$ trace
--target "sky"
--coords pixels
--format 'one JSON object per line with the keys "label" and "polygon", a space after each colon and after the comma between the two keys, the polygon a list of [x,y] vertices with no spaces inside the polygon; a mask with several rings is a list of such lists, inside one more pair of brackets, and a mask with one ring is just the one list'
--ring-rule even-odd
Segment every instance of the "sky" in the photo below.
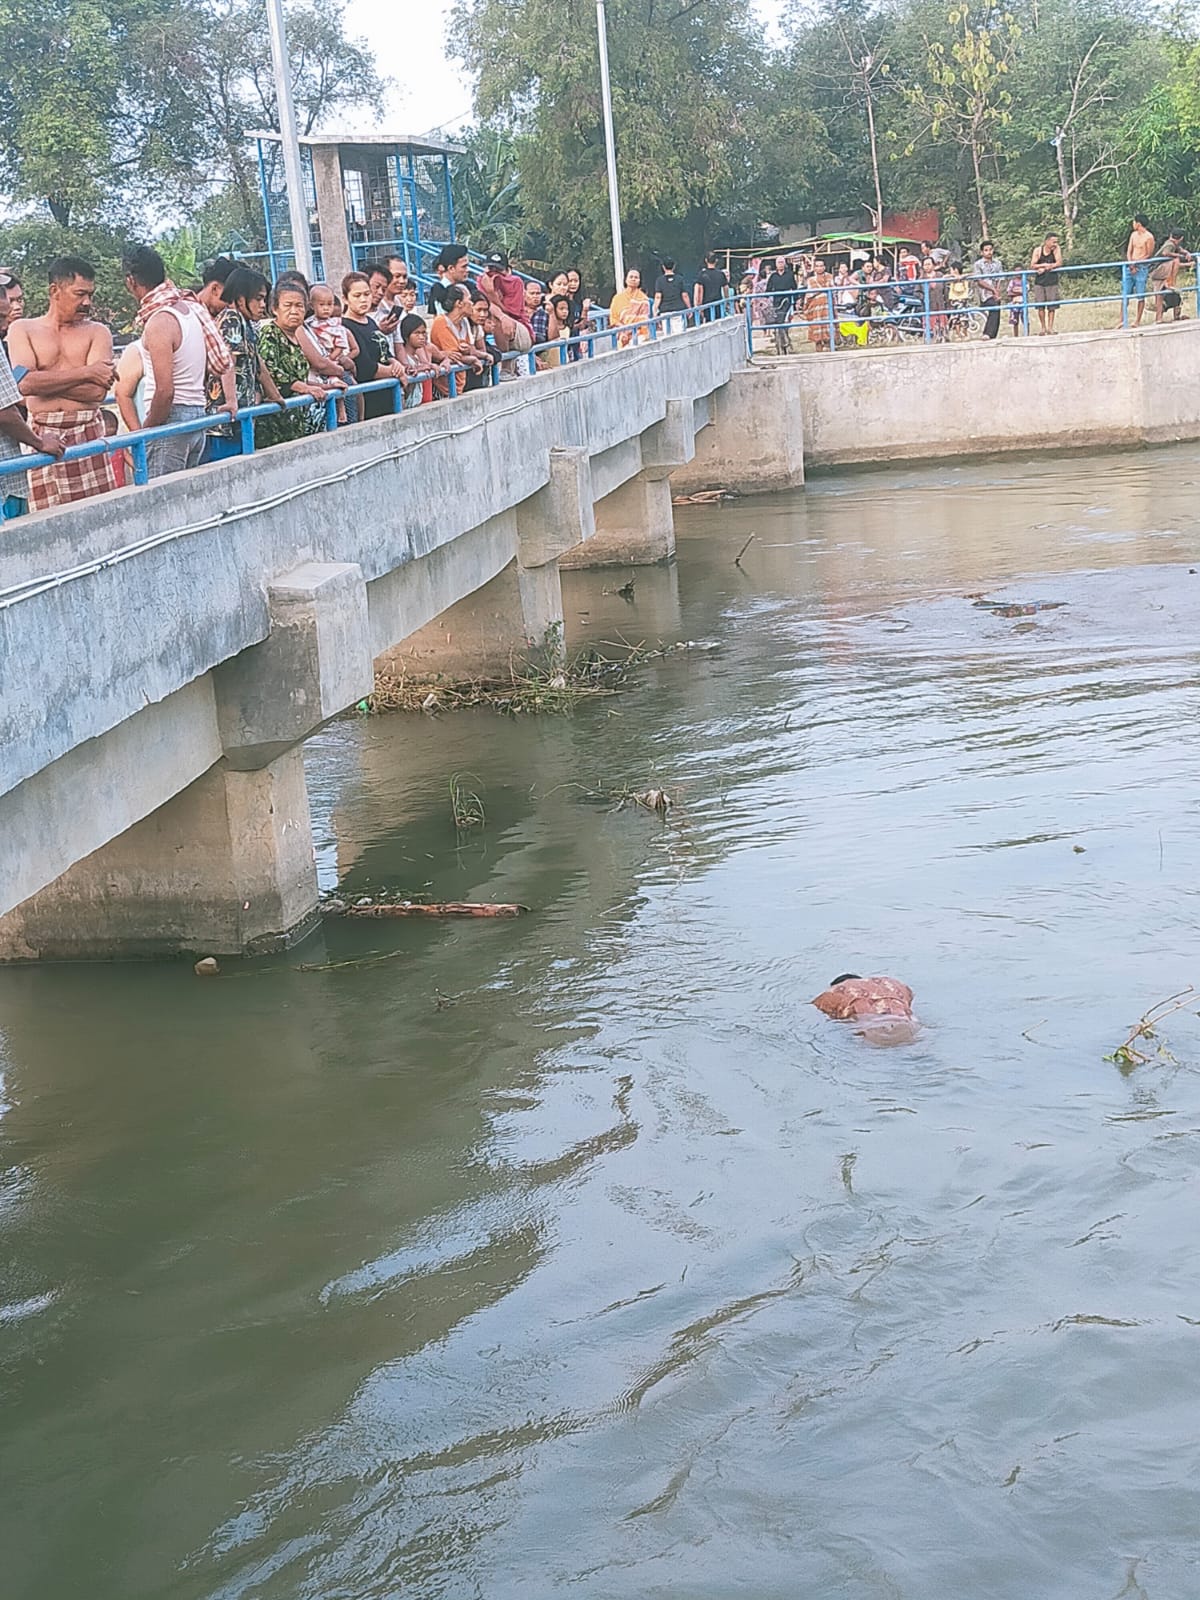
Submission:
{"label": "sky", "polygon": [[374,127],[388,133],[419,134],[443,127],[452,132],[471,118],[474,85],[459,63],[448,60],[443,48],[446,12],[442,5],[424,6],[410,0],[397,9],[392,0],[349,0],[346,12],[350,34],[365,37],[374,52],[378,69],[383,76],[405,81],[405,88],[391,91],[378,120],[372,113],[360,118],[348,113],[339,119],[344,132]]}

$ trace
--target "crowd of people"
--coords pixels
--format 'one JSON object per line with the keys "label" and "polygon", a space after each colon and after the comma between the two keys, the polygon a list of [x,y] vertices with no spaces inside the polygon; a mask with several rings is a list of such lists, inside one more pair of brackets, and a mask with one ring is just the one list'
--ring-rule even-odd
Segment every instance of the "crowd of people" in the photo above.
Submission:
{"label": "crowd of people", "polygon": [[[346,274],[336,286],[284,271],[272,284],[255,268],[226,256],[215,260],[192,287],[178,288],[153,248],[132,248],[123,262],[126,287],[137,308],[132,338],[118,349],[109,326],[94,315],[95,270],[81,257],[61,256],[48,268],[49,304],[42,316],[25,316],[24,289],[16,273],[0,271],[0,463],[30,452],[51,456],[52,463],[0,478],[4,517],[68,503],[120,486],[132,470],[121,448],[62,459],[69,446],[94,445],[118,432],[179,426],[144,445],[150,479],[243,452],[248,427],[258,450],[392,412],[398,387],[405,410],[586,358],[593,353],[680,332],[689,324],[739,311],[780,354],[795,353],[797,337],[817,350],[866,344],[874,329],[941,341],[970,335],[998,338],[1005,307],[1014,334],[1024,331],[1032,309],[1041,335],[1054,335],[1065,263],[1057,234],[1049,232],[1023,268],[1007,269],[990,240],[970,265],[931,242],[887,257],[859,247],[831,271],[827,260],[807,253],[752,261],[736,292],[713,252],[692,279],[664,258],[648,288],[632,267],[604,313],[586,292],[578,269],[555,270],[544,283],[515,272],[506,254],[489,254],[475,279],[466,245],[444,246],[423,294],[402,256],[388,256]],[[1148,300],[1158,321],[1183,315],[1177,275],[1193,259],[1175,228],[1160,245],[1140,215],[1131,226],[1122,291],[1139,325]]]}
{"label": "crowd of people", "polygon": [[[121,486],[131,469],[120,449],[62,460],[65,449],[147,429],[183,425],[145,445],[149,478],[241,453],[250,410],[256,450],[321,433],[334,415],[339,427],[392,412],[397,383],[405,410],[589,356],[602,319],[575,268],[552,272],[544,284],[514,272],[507,256],[494,252],[474,280],[468,248],[452,243],[434,261],[432,281],[423,296],[402,256],[390,256],[346,274],[337,285],[309,282],[300,272],[284,272],[272,283],[250,265],[221,256],[187,289],[174,284],[159,253],[145,246],[130,250],[123,262],[125,286],[137,306],[132,338],[118,348],[108,325],[94,314],[95,269],[81,257],[61,256],[48,268],[48,309],[40,317],[25,316],[24,290],[16,273],[0,271],[0,462],[31,452],[52,456],[55,463],[0,478],[4,517],[68,503]],[[649,337],[647,323],[657,313],[664,333],[678,331],[695,305],[711,315],[724,311],[729,280],[709,256],[694,285],[686,286],[671,260],[663,262],[649,297],[633,269],[609,310],[620,344]]]}
{"label": "crowd of people", "polygon": [[[1006,268],[992,241],[984,239],[972,263],[956,257],[946,248],[927,241],[915,249],[903,244],[891,257],[862,248],[849,249],[848,258],[831,271],[827,260],[809,253],[752,261],[738,288],[740,302],[748,306],[752,326],[762,330],[778,354],[795,353],[797,338],[816,350],[865,345],[877,329],[887,338],[907,334],[939,342],[969,337],[976,329],[984,340],[999,337],[1005,309],[1012,334],[1024,333],[1033,312],[1039,336],[1055,335],[1057,313],[1065,298],[1063,279],[1065,262],[1058,234],[1048,231],[1024,267]],[[1184,248],[1182,229],[1172,229],[1159,245],[1143,216],[1133,220],[1123,273],[1121,299],[1131,307],[1133,325],[1140,326],[1147,301],[1153,301],[1156,322],[1184,317],[1177,275],[1194,257]]]}

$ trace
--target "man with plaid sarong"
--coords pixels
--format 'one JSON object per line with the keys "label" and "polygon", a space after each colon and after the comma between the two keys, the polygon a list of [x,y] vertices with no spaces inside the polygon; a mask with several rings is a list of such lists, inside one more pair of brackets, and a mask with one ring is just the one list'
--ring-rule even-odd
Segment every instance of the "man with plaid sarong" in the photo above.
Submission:
{"label": "man with plaid sarong", "polygon": [[[94,267],[80,257],[63,256],[52,263],[49,270],[49,308],[45,316],[13,322],[8,338],[12,367],[20,372],[19,388],[26,401],[34,429],[52,428],[66,447],[102,440],[106,434],[100,407],[113,379],[112,333],[103,324],[90,320],[95,283]],[[117,487],[110,456],[100,454],[29,470],[30,509],[52,509]]]}

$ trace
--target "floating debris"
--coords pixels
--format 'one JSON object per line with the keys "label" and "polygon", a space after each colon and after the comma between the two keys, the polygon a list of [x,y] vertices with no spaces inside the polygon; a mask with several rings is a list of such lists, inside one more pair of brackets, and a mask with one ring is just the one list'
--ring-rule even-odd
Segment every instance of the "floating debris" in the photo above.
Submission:
{"label": "floating debris", "polygon": [[973,608],[989,610],[993,615],[1006,618],[1031,616],[1043,611],[1058,609],[1067,606],[1067,602],[1048,601],[1016,602],[993,601],[985,598],[968,597],[973,599]]}

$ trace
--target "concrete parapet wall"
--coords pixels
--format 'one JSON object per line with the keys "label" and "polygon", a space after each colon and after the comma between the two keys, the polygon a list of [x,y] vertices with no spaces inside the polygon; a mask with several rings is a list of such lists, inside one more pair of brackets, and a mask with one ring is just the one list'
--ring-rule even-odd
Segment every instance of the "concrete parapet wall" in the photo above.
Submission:
{"label": "concrete parapet wall", "polygon": [[788,389],[787,404],[802,417],[807,467],[1012,451],[1127,445],[1200,437],[1200,391],[1193,377],[1200,357],[1200,323],[1163,327],[936,345],[919,344],[858,354],[801,356],[768,363]]}

